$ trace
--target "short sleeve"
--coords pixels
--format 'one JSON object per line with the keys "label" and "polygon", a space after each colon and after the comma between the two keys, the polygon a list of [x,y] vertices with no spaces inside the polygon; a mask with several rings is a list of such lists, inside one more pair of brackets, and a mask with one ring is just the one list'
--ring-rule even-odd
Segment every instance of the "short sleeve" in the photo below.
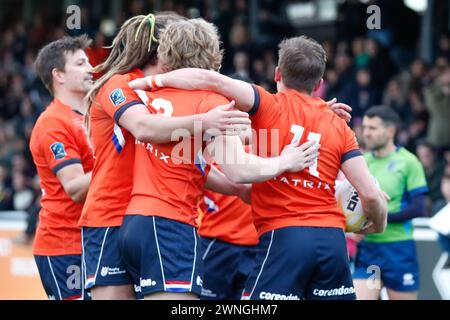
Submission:
{"label": "short sleeve", "polygon": [[61,120],[55,119],[48,119],[46,122],[47,129],[43,135],[39,139],[39,143],[42,154],[45,159],[48,166],[55,174],[60,170],[69,165],[76,164],[82,164],[81,159],[79,146],[77,145],[74,134],[71,134],[72,130]]}
{"label": "short sleeve", "polygon": [[417,158],[413,157],[407,162],[407,176],[406,178],[407,190],[410,196],[427,193],[428,191],[424,169],[422,165]]}
{"label": "short sleeve", "polygon": [[276,121],[280,113],[280,106],[278,105],[278,101],[275,97],[275,95],[269,92],[262,87],[256,85],[252,85],[255,95],[254,104],[251,110],[248,112],[251,118],[252,122],[252,126],[255,128],[269,128],[276,123]]}
{"label": "short sleeve", "polygon": [[125,111],[129,108],[135,105],[143,104],[142,100],[141,100],[136,92],[128,86],[128,79],[124,77],[117,79],[113,79],[116,81],[111,81],[105,85],[105,86],[102,90],[98,100],[102,107],[105,112],[118,123],[120,118]]}
{"label": "short sleeve", "polygon": [[344,131],[343,140],[343,150],[341,159],[341,163],[343,163],[348,160],[354,157],[358,156],[362,156],[362,154],[359,148],[359,146],[357,142],[356,136],[353,130],[345,123],[343,123],[343,133]]}

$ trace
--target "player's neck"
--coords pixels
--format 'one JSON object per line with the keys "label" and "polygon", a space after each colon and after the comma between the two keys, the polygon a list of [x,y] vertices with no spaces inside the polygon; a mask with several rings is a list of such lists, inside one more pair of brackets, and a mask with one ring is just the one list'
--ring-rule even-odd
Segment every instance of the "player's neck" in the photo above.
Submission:
{"label": "player's neck", "polygon": [[55,99],[57,99],[63,103],[64,104],[71,107],[72,109],[73,110],[78,112],[84,115],[86,112],[85,97],[86,96],[79,93],[72,92],[61,88],[59,90],[55,91]]}
{"label": "player's neck", "polygon": [[296,89],[292,89],[288,87],[281,81],[280,81],[278,82],[277,83],[277,92],[284,92],[290,90],[294,90],[300,93],[308,96],[312,96],[313,94],[313,92],[310,92],[300,91]]}
{"label": "player's neck", "polygon": [[161,73],[162,73],[161,68],[160,70],[159,65],[151,65],[149,64],[142,70],[144,74],[144,76],[148,76],[155,75]]}
{"label": "player's neck", "polygon": [[391,154],[396,151],[397,148],[393,142],[389,142],[387,145],[382,148],[374,151],[373,152],[375,156],[380,158],[385,157]]}

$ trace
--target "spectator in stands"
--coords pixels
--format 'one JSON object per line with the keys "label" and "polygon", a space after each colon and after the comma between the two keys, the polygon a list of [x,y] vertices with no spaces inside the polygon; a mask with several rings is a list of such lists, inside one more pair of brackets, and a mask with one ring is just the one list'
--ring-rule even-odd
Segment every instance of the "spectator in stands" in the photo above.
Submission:
{"label": "spectator in stands", "polygon": [[376,86],[373,85],[371,77],[371,74],[368,69],[361,69],[357,71],[356,77],[356,81],[346,86],[343,90],[341,94],[342,102],[349,104],[353,109],[352,116],[356,118],[361,118],[364,114],[366,110],[373,106],[379,105],[381,102],[381,93]]}
{"label": "spectator in stands", "polygon": [[39,217],[39,213],[41,209],[40,203],[41,197],[41,190],[39,182],[40,182],[39,176],[36,174],[32,182],[33,196],[30,207],[26,210],[27,214],[26,223],[26,228],[22,234],[13,239],[14,243],[22,245],[31,245],[33,241],[37,226]]}
{"label": "spectator in stands", "polygon": [[[28,160],[24,157],[23,150],[20,150],[23,152],[19,152],[13,156],[11,161],[12,165],[12,173],[19,172],[23,174],[24,174],[26,181],[27,179],[26,184],[29,185],[28,181],[35,177],[36,171],[33,164]],[[24,145],[20,147],[23,148],[28,148],[26,147],[28,146]]]}
{"label": "spectator in stands", "polygon": [[441,36],[440,34],[439,40],[437,53],[437,57],[443,57],[447,59],[449,62],[450,58],[450,38],[448,34],[442,34]]}
{"label": "spectator in stands", "polygon": [[414,151],[416,147],[419,140],[426,140],[427,130],[429,118],[429,114],[425,107],[423,99],[422,91],[418,90],[414,90],[408,92],[408,110],[409,112],[406,118],[404,118],[404,124],[408,134],[407,143],[404,144],[409,150]]}
{"label": "spectator in stands", "polygon": [[414,60],[410,67],[410,71],[409,88],[411,90],[420,90],[429,83],[430,79],[429,78],[428,67],[426,63],[421,59],[417,59],[415,60]]}
{"label": "spectator in stands", "polygon": [[430,115],[427,140],[435,146],[439,148],[450,147],[450,127],[449,123],[450,117],[450,67],[447,67],[430,86],[425,89],[425,102]]}
{"label": "spectator in stands", "polygon": [[326,69],[332,68],[334,67],[335,51],[335,47],[332,41],[325,41],[322,43],[322,47],[324,48],[326,54],[327,60]]}
{"label": "spectator in stands", "polygon": [[[442,179],[441,186],[441,191],[443,195],[443,198],[440,204],[441,208],[436,208],[438,212],[439,210],[450,203],[450,166],[449,167],[448,165],[445,173]],[[446,235],[440,234],[438,236],[439,243],[440,243],[443,250],[450,254],[450,235]]]}
{"label": "spectator in stands", "polygon": [[266,68],[264,63],[262,59],[258,57],[259,58],[254,59],[252,65],[252,72],[251,77],[255,82],[259,83],[264,82]]}
{"label": "spectator in stands", "polygon": [[6,168],[2,165],[0,165],[0,211],[4,211],[13,210],[12,198],[13,190],[8,179]]}
{"label": "spectator in stands", "polygon": [[32,203],[33,202],[34,194],[32,190],[28,185],[28,182],[25,175],[21,171],[16,171],[13,175],[13,186],[14,190],[13,199],[13,206],[14,210],[21,211],[28,210]]}
{"label": "spectator in stands", "polygon": [[447,166],[449,166],[450,164],[450,147],[443,149],[443,157],[446,162]]}
{"label": "spectator in stands", "polygon": [[338,83],[340,83],[342,87],[343,86],[347,85],[353,82],[355,78],[355,71],[353,67],[352,59],[351,58],[347,53],[343,52],[340,52],[336,55],[334,63],[336,65],[334,66],[336,71],[338,75]]}
{"label": "spectator in stands", "polygon": [[234,66],[234,70],[231,76],[233,78],[248,82],[252,82],[251,78],[250,80],[249,59],[247,53],[242,51],[238,51],[234,56],[233,63]]}
{"label": "spectator in stands", "polygon": [[252,48],[250,42],[250,36],[248,28],[246,24],[242,20],[238,18],[234,18],[232,26],[228,38],[229,36],[230,51],[226,54],[230,56],[227,58],[232,60],[232,57],[238,52],[242,51],[247,53],[251,51]]}
{"label": "spectator in stands", "polygon": [[429,190],[428,196],[431,202],[428,207],[430,212],[434,203],[442,198],[441,189],[441,181],[445,168],[445,162],[441,161],[438,157],[437,152],[433,145],[424,141],[419,143],[416,149],[416,153],[425,170],[426,179],[428,184]]}
{"label": "spectator in stands", "polygon": [[383,105],[387,106],[391,108],[398,113],[401,119],[407,119],[410,115],[410,111],[409,106],[407,102],[407,98],[406,93],[401,87],[400,80],[396,79],[393,79],[389,81],[383,97]]}
{"label": "spectator in stands", "polygon": [[323,87],[324,85],[324,93],[325,95],[321,97],[327,101],[333,98],[338,96],[340,88],[340,84],[338,80],[338,75],[335,69],[331,68],[327,70],[326,69],[324,80]]}
{"label": "spectator in stands", "polygon": [[364,38],[360,37],[358,37],[352,41],[352,52],[354,59],[356,68],[360,69],[363,68],[367,68],[369,64],[370,60],[370,55],[366,52],[365,47],[365,42]]}
{"label": "spectator in stands", "polygon": [[372,79],[372,83],[377,89],[381,90],[386,84],[389,79],[394,73],[394,67],[386,48],[380,46],[376,40],[372,39],[367,39],[365,44],[366,48],[366,51],[370,58],[369,59],[368,68]]}

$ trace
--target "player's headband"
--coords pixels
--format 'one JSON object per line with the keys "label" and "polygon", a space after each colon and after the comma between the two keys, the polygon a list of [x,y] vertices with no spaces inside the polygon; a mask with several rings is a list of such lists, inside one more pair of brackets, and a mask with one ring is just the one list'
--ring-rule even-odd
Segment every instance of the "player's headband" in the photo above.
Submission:
{"label": "player's headband", "polygon": [[144,24],[148,21],[150,29],[149,43],[148,46],[148,52],[150,52],[151,48],[152,41],[157,42],[159,42],[158,41],[154,35],[155,30],[156,18],[153,14],[149,14],[143,18],[136,32],[135,37],[135,41],[138,41],[138,37],[141,30]]}

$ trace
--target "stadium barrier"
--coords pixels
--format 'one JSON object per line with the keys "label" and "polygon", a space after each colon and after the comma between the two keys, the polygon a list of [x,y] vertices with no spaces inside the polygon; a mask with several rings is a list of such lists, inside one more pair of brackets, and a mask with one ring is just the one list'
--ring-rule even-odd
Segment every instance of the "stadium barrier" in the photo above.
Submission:
{"label": "stadium barrier", "polygon": [[[37,268],[32,253],[31,246],[18,245],[14,243],[13,239],[21,234],[26,227],[26,221],[27,213],[19,211],[0,212],[0,300],[21,299],[47,299],[41,284]],[[437,233],[428,227],[429,218],[418,218],[413,221],[415,227],[414,236],[416,242],[421,273],[420,279],[421,287],[419,294],[419,300],[429,300],[450,299],[450,279],[449,256],[445,253],[443,253],[437,241]]]}
{"label": "stadium barrier", "polygon": [[19,245],[14,243],[13,239],[22,234],[26,227],[26,221],[27,213],[20,211],[2,211],[0,214],[0,300],[35,300],[46,299],[47,297],[42,287],[37,268],[32,254],[32,250],[31,246]]}

